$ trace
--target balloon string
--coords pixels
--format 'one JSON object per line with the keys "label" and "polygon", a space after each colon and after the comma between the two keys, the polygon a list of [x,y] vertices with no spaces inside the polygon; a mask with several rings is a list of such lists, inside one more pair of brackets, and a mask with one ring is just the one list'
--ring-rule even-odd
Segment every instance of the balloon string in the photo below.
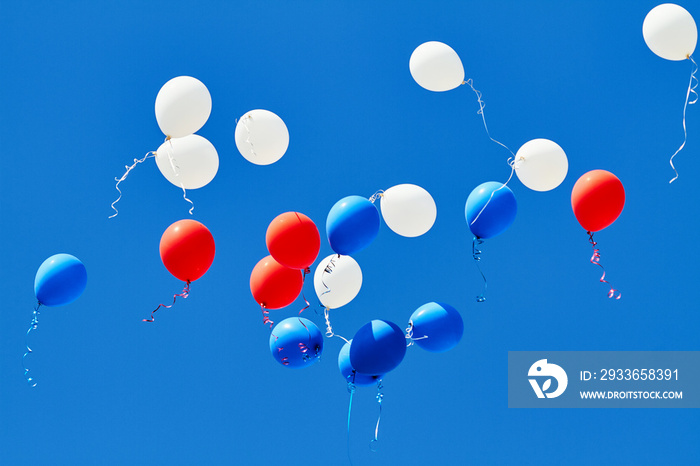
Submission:
{"label": "balloon string", "polygon": [[[511,180],[515,170],[515,161],[512,157],[507,160],[507,162],[511,168],[511,172],[506,182],[501,186],[495,190],[491,192],[491,194],[489,198],[472,222],[471,221],[470,226],[475,223],[491,201],[496,192],[506,187],[506,186]],[[525,159],[521,156],[519,160]]]}
{"label": "balloon string", "polygon": [[[686,117],[686,110],[688,105],[695,104],[698,100],[698,94],[695,90],[698,85],[698,80],[696,76],[698,69],[698,65],[690,55],[687,58],[693,63],[694,67],[691,73],[690,79],[683,111],[683,122],[684,140],[681,145],[671,157],[669,162],[675,173],[675,177],[668,182],[671,183],[677,179],[679,175],[673,163],[674,158],[684,147],[687,140]],[[691,92],[696,95],[692,101],[689,100]]]}
{"label": "balloon string", "polygon": [[251,140],[250,141],[251,133],[248,126],[246,122],[247,119],[252,119],[252,114],[247,114],[249,115],[244,116],[241,121],[243,125],[246,130],[247,134],[245,142],[249,144],[252,156],[257,159],[257,154],[255,150],[254,146]]}
{"label": "balloon string", "polygon": [[[288,366],[289,364],[289,358],[287,357],[283,357],[280,361],[282,365]],[[271,337],[272,335],[275,339],[275,343],[280,338],[272,333],[271,332]],[[278,353],[284,350],[284,347],[277,347],[277,349]]]}
{"label": "balloon string", "polygon": [[421,337],[414,337],[413,332],[413,323],[409,321],[409,325],[406,329],[406,333],[405,337],[407,341],[406,347],[409,347],[413,345],[416,340],[418,340],[427,339],[428,337],[429,336],[425,335]]}
{"label": "balloon string", "polygon": [[311,333],[308,327],[304,323],[300,317],[298,317],[300,324],[306,329],[307,333],[307,339],[308,345],[301,342],[298,345],[300,350],[303,355],[303,359],[306,361],[311,359],[315,359],[320,357],[319,353],[319,349],[317,346],[312,356],[309,350],[309,346],[307,346],[311,344]]}
{"label": "balloon string", "polygon": [[370,450],[376,453],[378,445],[378,432],[381,419],[382,409],[382,401],[384,396],[381,390],[383,387],[380,379],[377,384],[377,393],[376,398],[378,403],[379,411],[377,422],[376,424],[374,438],[370,442]]}
{"label": "balloon string", "polygon": [[473,84],[473,80],[471,78],[461,84],[468,84],[476,95],[478,100],[479,108],[477,114],[481,115],[487,135],[491,140],[501,146],[507,150],[515,157],[515,154],[504,144],[492,138],[488,129],[486,121],[484,112],[485,104],[482,99],[482,93],[474,88]]}
{"label": "balloon string", "polygon": [[[175,162],[173,154],[174,150],[171,138],[167,137],[165,141],[169,143],[166,148],[169,161],[175,177],[179,177],[179,172],[180,168]],[[192,216],[194,208],[194,203],[187,197],[187,193],[183,183],[179,182],[183,192],[183,199],[188,202],[191,206],[188,213]]]}
{"label": "balloon string", "polygon": [[[331,274],[333,269],[335,266],[335,260],[336,258],[331,258],[326,266],[323,271],[321,277],[321,281],[323,285],[326,289],[320,296],[322,296],[330,292],[331,290],[325,282],[324,279],[324,275],[327,274]],[[340,259],[340,254],[336,257]],[[323,306],[322,302],[321,305]]]}
{"label": "balloon string", "polygon": [[270,319],[269,314],[269,310],[266,309],[263,303],[259,303],[262,311],[263,319],[263,324],[265,325],[269,324],[270,329],[272,329],[274,324],[274,322]]}
{"label": "balloon string", "polygon": [[309,308],[310,307],[310,303],[306,298],[303,289],[306,277],[310,272],[310,270],[307,266],[302,272],[303,273],[302,280],[302,297],[306,304],[299,312],[299,315],[301,315],[303,311]]}
{"label": "balloon string", "polygon": [[181,182],[181,187],[183,191],[183,199],[191,204],[191,208],[189,210],[189,214],[192,215],[193,213],[194,207],[194,203],[187,197],[187,193],[185,188],[183,184]]}
{"label": "balloon string", "polygon": [[596,248],[597,244],[593,238],[593,233],[589,231],[586,232],[589,236],[589,241],[592,246],[593,250],[593,254],[590,260],[591,263],[599,266],[603,270],[603,274],[599,281],[602,283],[608,284],[610,286],[610,290],[608,292],[608,298],[621,299],[621,292],[618,290],[613,288],[608,281],[605,280],[606,273],[604,267],[600,264],[600,260],[601,256],[598,248]]}
{"label": "balloon string", "polygon": [[473,240],[472,249],[472,253],[474,261],[478,270],[481,275],[484,282],[484,287],[482,293],[476,297],[476,302],[483,302],[486,300],[485,295],[487,288],[487,281],[483,272],[480,266],[480,262],[481,258],[479,257],[483,252],[476,246],[483,244],[483,240],[476,236],[474,236]]}
{"label": "balloon string", "polygon": [[346,342],[346,344],[350,342],[344,337],[340,335],[335,334],[332,328],[331,323],[329,317],[329,308],[325,306],[324,310],[324,314],[326,325],[326,329],[325,336],[328,338],[335,337],[333,336],[340,338]]}
{"label": "balloon string", "polygon": [[161,308],[171,308],[175,303],[177,298],[180,297],[184,299],[188,298],[190,290],[190,281],[187,281],[181,293],[173,295],[173,302],[169,305],[159,304],[157,308],[151,312],[150,319],[142,319],[143,322],[154,322],[154,316],[155,312]]}
{"label": "balloon string", "polygon": [[376,200],[384,196],[384,191],[382,190],[378,190],[368,199],[371,203],[375,203]]}
{"label": "balloon string", "polygon": [[22,362],[24,370],[24,375],[30,387],[34,387],[38,384],[35,382],[33,377],[29,376],[30,369],[27,366],[25,360],[28,355],[32,353],[32,349],[28,346],[29,335],[31,331],[37,328],[38,324],[39,309],[42,303],[38,302],[34,308],[30,325],[25,336],[25,345],[27,350],[24,354],[22,358]]}
{"label": "balloon string", "polygon": [[137,164],[142,163],[148,158],[156,156],[156,152],[150,151],[141,159],[134,159],[134,163],[130,166],[125,166],[126,170],[125,174],[120,178],[115,177],[115,181],[117,182],[115,187],[119,193],[118,198],[111,204],[111,208],[115,211],[115,213],[107,218],[112,218],[118,215],[118,211],[115,205],[120,200],[122,196],[122,192],[119,187],[119,184],[126,179],[131,170],[135,168]]}
{"label": "balloon string", "polygon": [[[355,384],[352,382],[348,382],[347,388],[350,395],[348,408],[347,423],[347,452],[350,463],[352,466],[352,462],[350,452],[350,424],[352,408],[353,398],[356,388]],[[353,382],[354,380],[354,371],[353,373]]]}

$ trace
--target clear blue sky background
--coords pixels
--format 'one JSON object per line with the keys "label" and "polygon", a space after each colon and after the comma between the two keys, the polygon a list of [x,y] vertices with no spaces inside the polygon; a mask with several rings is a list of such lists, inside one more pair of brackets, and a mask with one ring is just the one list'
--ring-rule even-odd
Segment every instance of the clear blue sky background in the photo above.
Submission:
{"label": "clear blue sky background", "polygon": [[[641,35],[643,18],[656,2],[461,1],[401,2],[242,1],[60,2],[4,2],[0,22],[2,167],[0,181],[3,305],[0,310],[0,461],[4,464],[155,464],[348,465],[345,430],[348,394],[335,362],[342,340],[328,339],[321,362],[303,370],[290,370],[273,361],[268,348],[269,332],[249,291],[249,272],[266,253],[264,237],[268,223],[281,212],[300,211],[313,218],[324,236],[320,258],[332,253],[325,239],[325,218],[332,205],[345,195],[369,195],[400,183],[416,183],[431,192],[439,208],[436,224],[424,237],[403,239],[383,225],[374,244],[355,256],[365,274],[362,291],[350,305],[331,313],[335,330],[349,339],[362,324],[379,317],[405,326],[413,310],[433,299],[453,304],[465,319],[465,337],[453,351],[433,355],[413,346],[400,366],[386,377],[379,451],[369,451],[377,413],[374,388],[358,389],[349,444],[354,464],[490,464],[693,463],[700,457],[698,414],[693,410],[516,410],[507,408],[507,352],[515,350],[698,350],[697,266],[700,255],[697,239],[700,108],[688,108],[688,146],[676,159],[681,178],[671,185],[668,158],[682,141],[682,111],[691,63],[665,61],[648,50]],[[159,311],[155,325],[141,322],[159,302],[166,302],[183,287],[162,265],[157,247],[162,233],[172,222],[189,216],[180,191],[164,179],[151,159],[127,178],[119,216],[110,220],[115,180],[133,160],[158,147],[163,139],[154,116],[155,95],[165,82],[178,75],[194,75],[208,86],[214,103],[211,118],[198,133],[212,141],[220,156],[220,172],[208,186],[189,193],[196,206],[194,217],[209,227],[218,245],[214,265],[171,310]],[[550,138],[564,147],[570,163],[568,178],[554,191],[539,194],[512,180],[519,211],[511,229],[484,244],[482,265],[490,284],[485,304],[474,302],[483,285],[471,258],[471,237],[464,218],[464,202],[477,184],[508,178],[507,152],[486,138],[474,94],[465,86],[443,94],[426,91],[411,79],[407,62],[416,45],[435,39],[453,46],[485,101],[490,133],[514,150],[533,138]],[[617,222],[596,235],[610,282],[623,293],[621,301],[608,300],[585,233],[571,212],[570,191],[580,175],[598,167],[614,172],[626,187],[627,203]],[[60,251],[74,254],[86,264],[89,278],[85,294],[70,306],[43,309],[29,362],[39,386],[29,389],[22,374],[21,355],[34,301],[33,276],[44,259]],[[272,166],[253,166],[237,152],[233,137],[236,118],[255,108],[271,109],[286,121],[291,139],[288,154]],[[302,299],[286,309],[270,312],[275,322],[298,313]],[[321,326],[324,320],[309,309],[303,314]],[[700,10],[688,2],[686,8],[699,19]],[[308,281],[305,295],[315,296]]]}

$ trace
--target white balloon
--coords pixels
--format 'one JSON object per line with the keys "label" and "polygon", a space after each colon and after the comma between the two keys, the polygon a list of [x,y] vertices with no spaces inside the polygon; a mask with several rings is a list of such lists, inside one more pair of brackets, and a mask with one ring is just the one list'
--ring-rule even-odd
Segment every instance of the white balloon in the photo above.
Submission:
{"label": "white balloon", "polygon": [[410,58],[409,65],[411,74],[416,82],[422,87],[431,91],[440,92],[453,89],[463,84],[465,73],[462,63],[457,53],[449,46],[441,42],[431,41],[422,44],[415,49]]}
{"label": "white balloon", "polygon": [[684,60],[694,53],[698,36],[696,24],[689,12],[679,5],[667,3],[656,6],[647,15],[643,23],[643,36],[646,43],[653,53],[665,59],[676,61]]}
{"label": "white balloon", "polygon": [[314,276],[314,285],[315,291],[321,303],[330,309],[335,309],[344,306],[353,300],[359,292],[362,284],[362,272],[359,265],[351,256],[333,254],[328,256],[320,262],[315,271]]}
{"label": "white balloon", "polygon": [[203,187],[213,179],[218,171],[219,161],[217,152],[213,145],[206,139],[198,135],[193,134],[180,138],[170,139],[164,142],[158,149],[156,153],[156,162],[159,169],[166,179],[176,186],[188,189],[195,189]]}
{"label": "white balloon", "polygon": [[556,143],[547,139],[534,139],[524,144],[516,153],[514,165],[516,175],[525,186],[536,191],[549,191],[560,185],[566,177],[568,170],[568,159],[562,148]]}
{"label": "white balloon", "polygon": [[240,153],[250,162],[259,165],[269,165],[280,159],[285,153],[289,144],[289,131],[281,118],[272,112],[266,110],[256,109],[248,112],[239,119],[235,132],[235,142]]}
{"label": "white balloon", "polygon": [[381,212],[384,220],[391,230],[402,236],[409,237],[416,237],[424,234],[430,230],[436,219],[437,213],[436,205],[432,197],[426,190],[419,186],[411,184],[402,184],[387,189],[381,196]]}
{"label": "white balloon", "polygon": [[195,133],[206,123],[211,113],[212,103],[210,93],[204,84],[196,78],[185,76],[180,76],[170,80],[159,90],[155,103],[155,112],[158,125],[164,134],[172,138],[180,138]]}

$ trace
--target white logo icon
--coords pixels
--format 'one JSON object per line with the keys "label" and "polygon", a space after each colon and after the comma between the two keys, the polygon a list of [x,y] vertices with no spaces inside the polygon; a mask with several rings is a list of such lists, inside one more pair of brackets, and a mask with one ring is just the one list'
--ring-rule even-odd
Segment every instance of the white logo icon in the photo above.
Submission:
{"label": "white logo icon", "polygon": [[[540,388],[537,379],[531,378],[528,379],[538,398],[555,398],[561,395],[566,389],[568,382],[568,378],[566,373],[559,365],[547,363],[547,359],[541,359],[533,364],[528,371],[528,377],[549,377]],[[556,379],[557,383],[556,389],[552,392],[547,392],[551,385],[551,378]]]}

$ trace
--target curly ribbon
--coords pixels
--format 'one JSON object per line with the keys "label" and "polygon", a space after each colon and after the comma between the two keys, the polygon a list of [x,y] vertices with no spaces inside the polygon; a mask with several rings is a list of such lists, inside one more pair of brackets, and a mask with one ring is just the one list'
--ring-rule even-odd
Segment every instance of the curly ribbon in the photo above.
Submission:
{"label": "curly ribbon", "polygon": [[480,237],[474,236],[473,240],[472,249],[472,253],[474,261],[478,270],[481,275],[484,282],[484,287],[482,293],[476,297],[476,302],[483,302],[486,300],[485,295],[487,288],[487,281],[483,272],[480,267],[480,262],[481,258],[479,257],[482,253],[482,251],[476,247],[484,242]]}
{"label": "curly ribbon", "polygon": [[428,337],[429,336],[425,335],[421,337],[414,337],[413,332],[413,322],[409,320],[409,324],[406,329],[406,333],[405,337],[407,341],[406,347],[408,348],[409,347],[413,345],[416,340],[418,340],[427,339]]}
{"label": "curly ribbon", "polygon": [[326,326],[326,331],[325,333],[326,337],[330,338],[334,336],[335,336],[332,327],[329,317],[329,308],[325,306],[324,311],[324,315]]}
{"label": "curly ribbon", "polygon": [[[695,104],[698,100],[698,94],[695,90],[698,85],[698,80],[696,76],[698,69],[698,65],[690,55],[686,56],[693,64],[693,69],[691,73],[687,93],[683,110],[683,119],[682,123],[684,134],[684,141],[671,157],[669,161],[670,164],[675,173],[675,177],[668,182],[671,183],[677,179],[679,175],[674,165],[673,160],[676,155],[683,149],[687,141],[686,114],[687,106]],[[695,98],[691,101],[689,100],[691,93],[695,94]]]}
{"label": "curly ribbon", "polygon": [[370,442],[370,450],[376,453],[378,445],[378,432],[381,418],[382,410],[382,403],[384,395],[381,391],[382,387],[383,389],[381,378],[377,383],[377,393],[376,398],[378,403],[379,411],[377,422],[376,424],[374,438]]}
{"label": "curly ribbon", "polygon": [[32,349],[28,346],[29,335],[31,331],[37,328],[38,324],[39,309],[42,303],[38,302],[34,308],[30,325],[25,336],[25,345],[27,350],[24,354],[22,358],[22,362],[24,370],[24,375],[30,387],[34,387],[38,384],[35,382],[33,377],[29,376],[30,369],[27,366],[25,362],[26,357],[31,353],[32,353]]}
{"label": "curly ribbon", "polygon": [[[167,137],[165,141],[169,143],[166,148],[169,162],[174,173],[175,177],[179,177],[180,168],[175,162],[173,154],[174,150],[171,138]],[[188,213],[192,216],[194,208],[194,203],[187,197],[187,193],[183,183],[180,181],[180,186],[183,192],[183,199],[188,202],[191,206]]]}
{"label": "curly ribbon", "polygon": [[378,190],[368,199],[371,203],[375,203],[376,200],[384,196],[384,191],[382,190]]}
{"label": "curly ribbon", "polygon": [[263,324],[265,325],[269,324],[270,329],[272,329],[274,324],[274,322],[270,319],[269,314],[269,310],[266,309],[264,304],[263,303],[259,303],[260,305],[263,317]]}
{"label": "curly ribbon", "polygon": [[185,188],[183,184],[181,183],[180,185],[182,189],[183,193],[183,199],[189,203],[191,204],[191,206],[189,210],[189,214],[193,216],[194,204],[187,196],[187,193]]}
{"label": "curly ribbon", "polygon": [[148,158],[156,156],[156,152],[150,151],[141,159],[134,159],[134,163],[130,166],[125,166],[126,171],[120,179],[115,177],[115,181],[117,182],[115,187],[119,193],[118,198],[111,204],[111,208],[116,212],[107,218],[112,218],[118,215],[118,211],[115,205],[120,200],[122,196],[122,192],[119,187],[119,184],[123,181],[125,181],[130,171],[134,169],[137,165],[144,162]]}
{"label": "curly ribbon", "polygon": [[[336,258],[331,258],[326,266],[323,271],[321,277],[321,281],[323,285],[326,289],[321,295],[322,296],[330,292],[331,291],[327,284],[325,283],[324,278],[324,274],[331,274],[334,267],[335,267],[335,263],[334,261]],[[340,258],[340,253],[339,255],[338,253],[337,258]]]}
{"label": "curly ribbon", "polygon": [[326,324],[326,329],[325,336],[328,338],[334,337],[334,336],[339,338],[346,342],[346,344],[350,342],[344,337],[340,335],[334,333],[331,324],[329,317],[329,308],[325,306],[324,311],[324,316]]}
{"label": "curly ribbon", "polygon": [[169,305],[159,304],[157,308],[151,312],[150,319],[142,319],[143,322],[154,322],[154,316],[155,312],[161,308],[171,308],[175,303],[178,297],[185,299],[189,296],[190,288],[190,281],[187,281],[181,293],[173,295],[173,302]]}
{"label": "curly ribbon", "polygon": [[243,117],[242,116],[241,122],[246,130],[247,134],[245,142],[250,146],[250,150],[253,157],[257,159],[257,154],[255,150],[254,146],[251,140],[250,141],[251,133],[248,126],[246,122],[246,120],[251,119],[252,121],[252,114],[248,114]]}
{"label": "curly ribbon", "polygon": [[610,286],[610,290],[608,292],[608,298],[621,299],[621,292],[618,290],[613,288],[608,281],[605,280],[606,273],[604,268],[600,262],[600,253],[598,248],[596,248],[597,244],[593,238],[593,233],[589,231],[586,232],[589,236],[589,242],[592,246],[593,250],[593,254],[590,260],[591,263],[599,266],[603,270],[603,274],[599,281],[606,284]]}
{"label": "curly ribbon", "polygon": [[299,315],[301,315],[303,311],[309,308],[310,307],[310,303],[306,298],[303,289],[305,282],[306,276],[311,273],[311,272],[310,268],[306,267],[302,272],[303,273],[302,280],[302,297],[305,302],[306,305],[299,311]]}
{"label": "curly ribbon", "polygon": [[473,80],[471,78],[461,84],[467,84],[473,90],[477,97],[479,108],[477,114],[481,115],[487,135],[489,139],[501,146],[507,150],[515,157],[515,154],[504,144],[498,141],[491,137],[490,133],[487,126],[484,113],[485,104],[482,99],[482,93],[474,88],[473,84]]}

